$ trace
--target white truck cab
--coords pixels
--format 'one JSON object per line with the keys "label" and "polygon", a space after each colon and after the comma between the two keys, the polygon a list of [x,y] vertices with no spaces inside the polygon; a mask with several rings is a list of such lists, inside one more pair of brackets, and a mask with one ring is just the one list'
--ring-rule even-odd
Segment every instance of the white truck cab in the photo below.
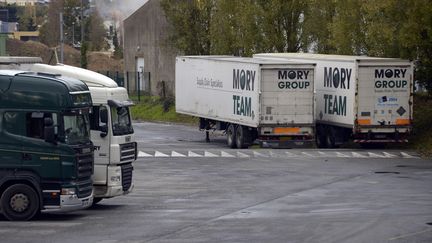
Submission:
{"label": "white truck cab", "polygon": [[133,168],[132,162],[137,159],[137,145],[135,141],[130,112],[129,107],[134,104],[129,98],[126,89],[122,87],[118,87],[117,83],[111,79],[101,74],[86,69],[60,64],[56,65],[36,64],[32,64],[31,71],[46,73],[54,73],[78,79],[86,83],[89,88],[93,102],[93,112],[90,118],[91,140],[94,144],[95,148],[94,185],[94,202],[96,203],[103,199],[128,194],[133,188],[132,174]]}

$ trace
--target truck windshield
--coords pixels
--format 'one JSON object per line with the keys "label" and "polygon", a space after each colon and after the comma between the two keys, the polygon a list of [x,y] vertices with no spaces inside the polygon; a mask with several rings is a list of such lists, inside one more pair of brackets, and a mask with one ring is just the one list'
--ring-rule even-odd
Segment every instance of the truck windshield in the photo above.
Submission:
{"label": "truck windshield", "polygon": [[86,143],[90,140],[89,136],[90,132],[89,119],[88,115],[65,115],[63,116],[64,124],[64,142],[68,144],[75,144]]}
{"label": "truck windshield", "polygon": [[133,129],[131,124],[130,117],[129,108],[127,107],[111,107],[112,124],[113,130],[113,135],[116,136],[122,135],[131,134],[133,133]]}

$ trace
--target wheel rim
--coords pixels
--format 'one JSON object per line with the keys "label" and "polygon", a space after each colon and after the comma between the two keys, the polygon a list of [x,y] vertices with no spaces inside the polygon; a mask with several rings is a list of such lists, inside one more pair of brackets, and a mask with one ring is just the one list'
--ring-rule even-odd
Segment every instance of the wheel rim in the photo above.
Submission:
{"label": "wheel rim", "polygon": [[228,130],[227,135],[227,140],[229,145],[231,145],[233,143],[232,132],[231,130]]}
{"label": "wheel rim", "polygon": [[29,200],[27,196],[25,194],[19,193],[20,194],[15,194],[10,200],[10,206],[13,211],[20,213],[24,211],[28,208],[29,204]]}

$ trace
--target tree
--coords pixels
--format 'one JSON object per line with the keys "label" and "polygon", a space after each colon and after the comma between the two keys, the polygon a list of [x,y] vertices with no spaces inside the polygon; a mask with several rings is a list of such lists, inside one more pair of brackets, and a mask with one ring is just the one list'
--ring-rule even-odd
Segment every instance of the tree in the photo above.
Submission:
{"label": "tree", "polygon": [[57,0],[55,1],[50,1],[48,9],[47,17],[47,21],[43,24],[40,30],[40,38],[41,42],[51,47],[58,46],[59,44],[60,39],[59,34],[60,36],[59,23],[59,14],[63,8],[64,4],[63,1],[65,0]]}
{"label": "tree", "polygon": [[169,0],[161,0],[161,6],[165,13],[168,21],[172,26],[172,32],[168,42],[178,50],[184,54],[191,55],[206,55],[210,54],[211,43],[210,40],[210,26],[212,11],[216,0],[189,0],[185,1]]}
{"label": "tree", "polygon": [[123,57],[123,52],[122,48],[119,44],[119,42],[116,28],[114,27],[113,39],[114,53],[114,58],[118,59],[122,59]]}
{"label": "tree", "polygon": [[30,5],[26,5],[23,7],[19,7],[18,10],[18,18],[19,30],[22,31],[34,31],[38,28],[35,24],[36,14],[36,6]]}
{"label": "tree", "polygon": [[305,51],[311,51],[324,54],[331,53],[335,53],[336,49],[331,41],[332,35],[332,28],[331,24],[335,15],[336,8],[335,5],[335,1],[331,0],[309,0],[305,9],[304,17],[303,42],[306,47],[307,47]]}
{"label": "tree", "polygon": [[262,9],[262,28],[258,30],[261,31],[264,36],[264,48],[266,52],[297,52],[305,48],[302,41],[303,37],[303,23],[304,25],[303,17],[307,3],[303,0],[259,0],[259,5]]}
{"label": "tree", "polygon": [[97,10],[96,10],[94,11],[93,11],[88,19],[87,25],[87,29],[89,45],[89,50],[95,51],[99,51],[107,47],[107,44],[105,38],[107,34],[102,18]]}

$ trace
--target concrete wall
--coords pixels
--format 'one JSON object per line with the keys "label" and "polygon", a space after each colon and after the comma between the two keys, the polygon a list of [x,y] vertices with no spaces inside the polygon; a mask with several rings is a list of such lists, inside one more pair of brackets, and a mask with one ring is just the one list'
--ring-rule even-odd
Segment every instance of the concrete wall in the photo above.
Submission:
{"label": "concrete wall", "polygon": [[[150,72],[150,92],[154,95],[161,95],[162,88],[162,81],[165,81],[166,94],[173,96],[174,92],[175,60],[176,53],[167,46],[168,33],[170,27],[160,6],[160,0],[150,0],[124,21],[124,51],[125,71],[130,72],[137,72],[136,67],[136,62],[137,58],[144,58],[144,72]],[[129,75],[129,91],[136,91],[135,75]]]}

